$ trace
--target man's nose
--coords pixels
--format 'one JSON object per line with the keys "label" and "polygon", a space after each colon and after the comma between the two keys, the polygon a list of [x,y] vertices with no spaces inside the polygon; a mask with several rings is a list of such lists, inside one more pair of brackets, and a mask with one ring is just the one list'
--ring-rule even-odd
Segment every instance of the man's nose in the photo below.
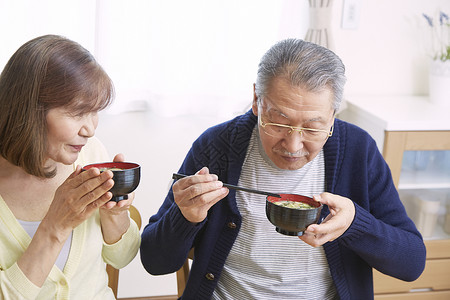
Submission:
{"label": "man's nose", "polygon": [[302,133],[294,130],[286,136],[285,137],[282,144],[285,149],[291,153],[295,153],[302,149],[304,147],[303,142],[304,144],[304,139]]}

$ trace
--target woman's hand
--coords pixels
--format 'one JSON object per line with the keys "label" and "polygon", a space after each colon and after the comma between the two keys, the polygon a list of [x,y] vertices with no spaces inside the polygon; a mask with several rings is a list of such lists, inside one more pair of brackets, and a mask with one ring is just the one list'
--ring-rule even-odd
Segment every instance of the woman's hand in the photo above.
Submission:
{"label": "woman's hand", "polygon": [[104,172],[100,173],[98,169],[94,168],[81,172],[81,167],[77,166],[76,170],[57,188],[54,198],[45,217],[42,221],[42,225],[49,226],[52,230],[58,240],[63,241],[67,238],[71,231],[80,224],[91,216],[98,208],[102,206],[110,200],[113,195],[107,191],[113,187],[113,175],[111,171]]}
{"label": "woman's hand", "polygon": [[[130,219],[128,215],[128,210],[132,203],[135,197],[135,192],[129,194],[127,199],[116,202],[111,200],[100,207],[100,213],[102,230],[104,241],[109,244],[117,242],[128,229],[130,225]],[[124,155],[120,153],[115,156],[113,160],[115,162],[124,162]]]}
{"label": "woman's hand", "polygon": [[315,200],[329,206],[330,214],[319,224],[313,224],[307,227],[306,231],[299,238],[308,244],[314,247],[320,246],[339,237],[349,228],[353,221],[355,214],[355,208],[354,204],[350,199],[329,193],[322,193],[322,194],[314,197]]}
{"label": "woman's hand", "polygon": [[46,215],[41,222],[34,236],[26,250],[17,262],[19,267],[28,279],[36,285],[41,287],[51,270],[65,242],[73,229],[87,219],[100,207],[110,200],[113,195],[108,191],[113,185],[112,176],[112,172],[108,171],[101,173],[98,169],[94,168],[81,172],[81,167],[77,166],[76,170],[57,188],[52,202]]}
{"label": "woman's hand", "polygon": [[219,181],[217,175],[209,173],[208,167],[204,167],[194,175],[177,180],[172,187],[175,201],[184,217],[189,221],[193,223],[198,223],[203,221],[206,217],[209,209],[216,203],[225,197],[229,191],[227,188],[223,187],[223,183]]}

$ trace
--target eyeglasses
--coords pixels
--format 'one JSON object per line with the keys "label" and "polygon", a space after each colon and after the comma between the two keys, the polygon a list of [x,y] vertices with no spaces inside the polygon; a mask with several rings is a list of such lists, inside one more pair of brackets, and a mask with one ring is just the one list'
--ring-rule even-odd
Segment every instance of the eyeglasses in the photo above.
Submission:
{"label": "eyeglasses", "polygon": [[333,125],[330,130],[313,129],[311,128],[296,127],[288,125],[273,123],[267,123],[262,120],[261,116],[259,116],[259,123],[263,131],[268,135],[273,137],[282,138],[287,136],[293,132],[297,131],[302,137],[305,141],[316,142],[321,142],[327,139],[332,136],[334,127]]}

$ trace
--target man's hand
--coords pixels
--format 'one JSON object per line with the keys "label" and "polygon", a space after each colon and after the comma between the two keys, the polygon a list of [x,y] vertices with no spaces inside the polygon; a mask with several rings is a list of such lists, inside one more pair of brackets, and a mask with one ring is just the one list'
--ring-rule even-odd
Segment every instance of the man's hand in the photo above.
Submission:
{"label": "man's hand", "polygon": [[330,213],[321,224],[313,224],[309,225],[303,235],[303,236],[298,237],[306,243],[314,247],[320,246],[341,236],[350,226],[353,221],[355,214],[355,208],[354,204],[350,199],[329,193],[323,193],[317,196],[313,196],[315,200],[329,206]]}
{"label": "man's hand", "polygon": [[183,178],[176,181],[173,186],[173,192],[175,201],[185,218],[192,223],[198,223],[203,221],[206,217],[209,209],[216,203],[222,199],[228,194],[229,190],[223,186],[223,182],[219,181],[217,175],[209,173],[208,167],[204,167],[194,175]]}

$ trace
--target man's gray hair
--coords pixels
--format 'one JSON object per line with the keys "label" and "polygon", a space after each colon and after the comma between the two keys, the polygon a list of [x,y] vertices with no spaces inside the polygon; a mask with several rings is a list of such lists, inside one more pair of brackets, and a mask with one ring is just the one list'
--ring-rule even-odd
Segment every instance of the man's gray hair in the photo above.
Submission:
{"label": "man's gray hair", "polygon": [[319,92],[327,88],[332,92],[334,97],[333,108],[337,111],[342,101],[344,86],[346,81],[345,72],[345,67],[341,60],[335,53],[328,49],[313,43],[298,39],[286,39],[277,43],[266,52],[259,63],[255,88],[256,96],[260,99],[267,93],[267,89],[272,79],[279,77],[287,79],[293,86],[300,87],[312,92]]}

